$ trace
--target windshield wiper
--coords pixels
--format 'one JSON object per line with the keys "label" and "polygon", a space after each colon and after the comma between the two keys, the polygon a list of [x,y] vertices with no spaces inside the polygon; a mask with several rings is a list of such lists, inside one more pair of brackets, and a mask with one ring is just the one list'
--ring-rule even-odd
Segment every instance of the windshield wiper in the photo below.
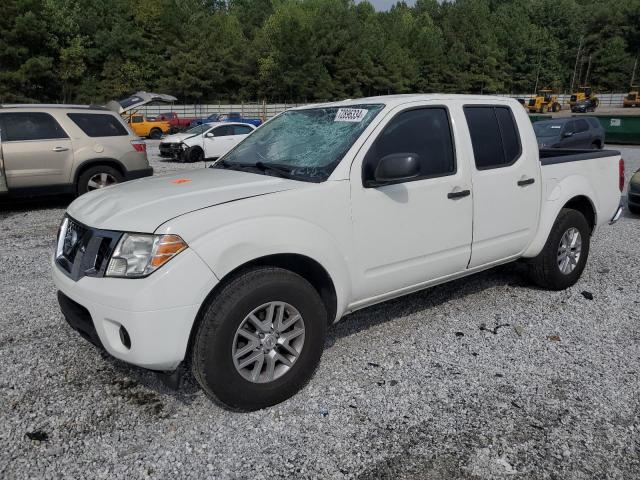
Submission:
{"label": "windshield wiper", "polygon": [[292,169],[260,161],[256,162],[253,164],[231,163],[221,159],[210,167],[215,167],[227,169],[253,170],[257,170],[261,172],[272,172],[281,177],[291,179],[294,175],[292,173]]}
{"label": "windshield wiper", "polygon": [[258,160],[253,166],[264,172],[271,171],[279,174],[285,178],[291,178],[292,174],[291,172],[292,170],[288,168],[262,162]]}

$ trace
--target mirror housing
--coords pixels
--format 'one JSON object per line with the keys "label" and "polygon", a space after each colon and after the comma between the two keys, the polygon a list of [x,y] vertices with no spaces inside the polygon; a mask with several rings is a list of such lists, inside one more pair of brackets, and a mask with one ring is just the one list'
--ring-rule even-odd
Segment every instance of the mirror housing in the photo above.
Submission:
{"label": "mirror housing", "polygon": [[419,154],[408,152],[390,154],[380,158],[374,174],[374,180],[367,186],[378,186],[405,181],[418,177],[420,173],[420,161]]}
{"label": "mirror housing", "polygon": [[205,135],[206,138],[211,138],[215,136],[213,132],[207,132]]}
{"label": "mirror housing", "polygon": [[562,134],[562,138],[566,138],[570,137],[574,135],[574,132],[565,132]]}

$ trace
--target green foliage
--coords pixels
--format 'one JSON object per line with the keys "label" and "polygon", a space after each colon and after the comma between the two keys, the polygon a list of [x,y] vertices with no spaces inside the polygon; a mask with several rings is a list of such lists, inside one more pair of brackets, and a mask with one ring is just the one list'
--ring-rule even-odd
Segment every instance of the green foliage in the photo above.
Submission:
{"label": "green foliage", "polygon": [[350,0],[3,0],[0,4],[0,102],[104,102],[141,90],[168,92],[189,103],[265,98],[271,101],[318,101],[407,92],[530,93],[538,86],[567,92],[572,84],[590,84],[598,91],[626,91],[634,61],[640,50],[640,0],[417,0],[412,8],[400,1],[387,12],[376,12],[369,3]]}

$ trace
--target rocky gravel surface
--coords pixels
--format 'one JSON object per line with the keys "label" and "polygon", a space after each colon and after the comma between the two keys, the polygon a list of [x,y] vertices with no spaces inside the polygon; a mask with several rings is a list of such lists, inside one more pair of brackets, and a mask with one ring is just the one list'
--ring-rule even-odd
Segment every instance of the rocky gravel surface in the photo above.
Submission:
{"label": "rocky gravel surface", "polygon": [[[244,414],[226,412],[208,400],[190,376],[181,391],[168,390],[155,375],[114,360],[84,341],[65,324],[57,305],[49,264],[56,231],[68,201],[53,198],[2,204],[0,214],[0,478],[186,478],[418,478],[627,479],[640,478],[640,218],[626,214],[616,226],[602,229],[593,240],[590,260],[580,283],[564,292],[547,292],[529,286],[520,265],[514,264],[359,311],[330,330],[321,367],[307,387],[292,399],[267,410]],[[154,155],[153,165],[158,173],[203,166],[162,162]],[[640,148],[624,148],[628,174],[640,166]]]}

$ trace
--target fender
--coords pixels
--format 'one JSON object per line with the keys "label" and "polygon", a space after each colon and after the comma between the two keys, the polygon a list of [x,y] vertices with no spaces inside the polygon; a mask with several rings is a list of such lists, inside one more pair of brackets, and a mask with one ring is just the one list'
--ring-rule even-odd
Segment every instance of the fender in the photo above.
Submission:
{"label": "fender", "polygon": [[113,167],[120,171],[122,175],[126,177],[128,173],[128,171],[124,164],[118,160],[110,157],[96,157],[84,161],[74,166],[75,169],[72,183],[76,184],[82,172],[91,167],[95,165],[108,165]]}
{"label": "fender", "polygon": [[543,249],[554,223],[562,208],[572,199],[579,196],[586,197],[590,202],[596,215],[595,224],[597,227],[599,221],[598,216],[599,209],[595,201],[597,197],[592,187],[586,178],[580,175],[571,175],[564,178],[559,182],[552,178],[542,180],[547,184],[547,191],[543,192],[544,198],[541,207],[541,211],[537,234],[523,254],[522,256],[526,258],[531,258],[537,256]]}
{"label": "fender", "polygon": [[237,268],[256,259],[275,254],[296,254],[306,256],[320,264],[327,272],[335,287],[337,304],[336,313],[336,320],[342,316],[351,297],[351,278],[346,260],[341,252],[345,247],[339,248],[338,243],[331,234],[317,225],[305,219],[279,216],[262,217],[245,219],[226,225],[207,233],[191,242],[190,246],[203,260],[220,280]]}

